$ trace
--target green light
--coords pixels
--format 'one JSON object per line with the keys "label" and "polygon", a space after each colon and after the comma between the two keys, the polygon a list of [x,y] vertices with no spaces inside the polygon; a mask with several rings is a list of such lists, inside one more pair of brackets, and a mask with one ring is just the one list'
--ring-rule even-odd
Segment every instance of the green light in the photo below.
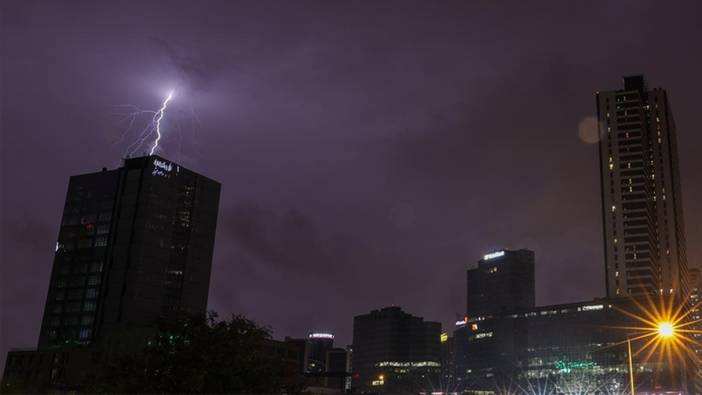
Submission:
{"label": "green light", "polygon": [[599,365],[597,363],[589,361],[573,361],[559,360],[554,363],[554,367],[561,373],[569,373],[574,370],[581,369],[590,369],[595,368]]}

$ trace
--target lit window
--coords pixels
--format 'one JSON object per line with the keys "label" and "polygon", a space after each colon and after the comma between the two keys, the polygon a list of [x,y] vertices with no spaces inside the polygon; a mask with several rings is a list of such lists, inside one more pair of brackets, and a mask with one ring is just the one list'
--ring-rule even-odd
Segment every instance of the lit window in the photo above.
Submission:
{"label": "lit window", "polygon": [[85,340],[90,338],[92,331],[90,328],[81,328],[80,332],[79,337],[81,340]]}
{"label": "lit window", "polygon": [[95,262],[91,263],[90,268],[90,272],[101,272],[103,267],[103,263],[101,261],[99,262]]}

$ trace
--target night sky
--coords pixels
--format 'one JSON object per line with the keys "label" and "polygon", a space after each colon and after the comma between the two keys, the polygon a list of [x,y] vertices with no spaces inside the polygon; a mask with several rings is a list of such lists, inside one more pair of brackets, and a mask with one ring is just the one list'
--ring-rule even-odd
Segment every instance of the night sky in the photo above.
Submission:
{"label": "night sky", "polygon": [[702,87],[702,2],[630,1],[479,2],[271,2],[36,2],[3,0],[0,39],[1,180],[0,247],[0,362],[9,347],[36,346],[64,199],[69,176],[115,167],[135,136],[125,131],[122,103],[156,110],[170,88],[177,91],[164,121],[162,155],[223,184],[208,307],[225,316],[238,312],[272,328],[276,338],[305,335],[310,330],[333,330],[341,347],[351,342],[353,316],[391,304],[449,326],[465,306],[465,269],[488,251],[501,247],[535,249],[537,258],[537,303],[546,304],[590,299],[605,294],[597,144],[589,144],[597,90],[619,89],[622,75],[645,73],[650,86],[667,88],[677,124],[689,258],[691,266],[702,260],[702,137],[699,119]]}

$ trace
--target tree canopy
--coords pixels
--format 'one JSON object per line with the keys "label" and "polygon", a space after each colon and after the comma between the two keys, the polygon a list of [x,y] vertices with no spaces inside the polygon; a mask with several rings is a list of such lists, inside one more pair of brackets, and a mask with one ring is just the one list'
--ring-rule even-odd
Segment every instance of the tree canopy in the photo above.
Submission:
{"label": "tree canopy", "polygon": [[269,329],[257,326],[254,322],[242,316],[234,315],[228,320],[219,320],[214,312],[203,318],[188,317],[160,323],[156,332],[142,336],[138,342],[143,345],[138,352],[122,352],[115,350],[108,352],[96,375],[86,389],[91,392],[101,392],[218,393],[254,393],[295,392],[297,380],[295,368],[290,366],[288,356],[276,348]]}

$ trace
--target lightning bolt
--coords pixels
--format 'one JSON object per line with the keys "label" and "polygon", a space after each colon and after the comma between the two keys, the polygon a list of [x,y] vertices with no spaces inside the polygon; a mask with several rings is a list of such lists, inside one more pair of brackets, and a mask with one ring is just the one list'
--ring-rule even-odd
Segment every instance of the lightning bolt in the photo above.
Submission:
{"label": "lightning bolt", "polygon": [[129,157],[138,152],[151,137],[155,133],[156,137],[150,150],[149,155],[153,155],[157,149],[160,141],[163,136],[161,132],[161,123],[164,118],[169,102],[173,99],[175,91],[171,90],[165,98],[161,106],[158,110],[147,110],[131,104],[114,105],[119,111],[113,114],[123,116],[121,123],[126,122],[127,126],[120,137],[112,144],[116,144],[125,140],[131,133],[136,123],[140,123],[141,118],[147,115],[148,121],[136,135],[136,139],[125,149],[124,156]]}
{"label": "lightning bolt", "polygon": [[155,129],[157,136],[150,151],[149,155],[153,155],[158,145],[161,138],[161,134],[160,125],[161,121],[164,117],[168,104],[172,99],[174,91],[170,91],[168,95],[164,101],[161,108],[158,110],[154,116]]}

